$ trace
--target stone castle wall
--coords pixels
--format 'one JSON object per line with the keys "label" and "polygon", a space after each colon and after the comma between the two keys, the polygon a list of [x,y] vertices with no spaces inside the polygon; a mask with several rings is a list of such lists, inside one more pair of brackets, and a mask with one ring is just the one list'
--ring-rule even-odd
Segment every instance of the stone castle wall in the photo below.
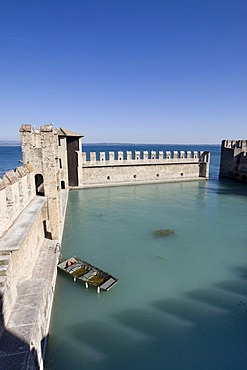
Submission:
{"label": "stone castle wall", "polygon": [[116,156],[114,152],[109,152],[107,156],[105,152],[101,152],[98,159],[95,152],[90,152],[88,161],[85,152],[81,153],[81,157],[79,162],[81,165],[79,183],[80,187],[90,187],[109,186],[133,184],[152,183],[174,181],[188,181],[202,178],[207,179],[209,175],[210,152],[182,152],[159,151],[157,154],[154,150],[150,152],[146,151],[142,152],[138,151],[133,152],[129,151],[125,152],[119,151]]}
{"label": "stone castle wall", "polygon": [[17,297],[18,286],[22,281],[29,280],[31,277],[40,252],[40,249],[44,241],[44,231],[43,222],[47,217],[47,198],[42,198],[36,199],[36,196],[25,208],[20,215],[5,233],[0,240],[0,255],[8,256],[8,267],[6,279],[4,287],[4,298],[2,307],[5,323],[8,323],[11,314],[15,305]]}
{"label": "stone castle wall", "polygon": [[247,140],[223,140],[221,146],[221,156],[220,167],[219,178],[229,178],[238,180],[246,182],[247,178]]}
{"label": "stone castle wall", "polygon": [[17,218],[24,208],[28,205],[35,195],[34,173],[31,165],[27,165],[19,167],[14,170],[9,171],[3,175],[2,179],[0,179],[0,203],[1,207],[0,218],[0,238]]}

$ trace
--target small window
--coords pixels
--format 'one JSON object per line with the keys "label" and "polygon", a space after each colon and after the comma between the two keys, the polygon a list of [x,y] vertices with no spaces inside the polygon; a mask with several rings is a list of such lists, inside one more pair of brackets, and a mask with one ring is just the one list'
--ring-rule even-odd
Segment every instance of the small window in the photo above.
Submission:
{"label": "small window", "polygon": [[156,174],[157,177],[159,177],[159,174]]}
{"label": "small window", "polygon": [[136,175],[135,175],[132,177],[136,178]]}
{"label": "small window", "polygon": [[59,164],[61,170],[62,168],[62,160],[63,159],[59,158]]}
{"label": "small window", "polygon": [[110,176],[107,176],[107,180],[110,180]]}
{"label": "small window", "polygon": [[181,173],[181,177],[183,177],[183,173]]}

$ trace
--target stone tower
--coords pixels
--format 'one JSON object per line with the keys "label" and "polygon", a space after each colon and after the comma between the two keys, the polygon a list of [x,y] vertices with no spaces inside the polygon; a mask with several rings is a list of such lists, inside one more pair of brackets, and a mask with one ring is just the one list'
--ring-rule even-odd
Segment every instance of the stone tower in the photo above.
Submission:
{"label": "stone tower", "polygon": [[49,223],[50,224],[45,226],[52,239],[58,239],[61,235],[62,210],[60,184],[60,176],[58,152],[58,138],[57,129],[56,131],[51,124],[42,126],[40,130],[36,130],[30,125],[22,125],[20,129],[21,136],[23,163],[25,164],[29,163],[33,166],[35,177],[36,194],[47,197],[47,208]]}
{"label": "stone tower", "polygon": [[82,149],[82,140],[83,135],[61,128],[55,129],[52,124],[44,125],[37,130],[30,124],[26,124],[21,126],[20,130],[21,136],[22,152],[23,164],[27,164],[32,165],[35,176],[36,195],[47,196],[47,208],[48,218],[47,225],[44,225],[47,233],[53,239],[58,239],[61,235],[62,205],[61,190],[66,189],[71,186],[78,186],[80,173],[80,164],[78,160]]}

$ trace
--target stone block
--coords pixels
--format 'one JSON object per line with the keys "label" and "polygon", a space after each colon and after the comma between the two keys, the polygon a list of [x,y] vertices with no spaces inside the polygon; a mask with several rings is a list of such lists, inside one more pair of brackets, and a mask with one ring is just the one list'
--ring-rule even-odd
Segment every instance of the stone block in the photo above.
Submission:
{"label": "stone block", "polygon": [[19,177],[25,177],[28,173],[29,172],[26,166],[19,166],[21,167],[17,167],[16,170],[17,175],[19,175]]}
{"label": "stone block", "polygon": [[54,129],[52,124],[46,124],[48,125],[44,125],[40,127],[40,132],[44,132],[44,133],[48,132],[52,132]]}
{"label": "stone block", "polygon": [[8,185],[9,184],[13,184],[18,181],[18,175],[13,171],[15,170],[11,170],[7,172],[3,175],[3,179],[4,183]]}
{"label": "stone block", "polygon": [[0,191],[4,189],[5,189],[6,185],[2,179],[0,179]]}
{"label": "stone block", "polygon": [[20,129],[19,131],[22,132],[32,132],[32,125],[30,124],[23,124]]}

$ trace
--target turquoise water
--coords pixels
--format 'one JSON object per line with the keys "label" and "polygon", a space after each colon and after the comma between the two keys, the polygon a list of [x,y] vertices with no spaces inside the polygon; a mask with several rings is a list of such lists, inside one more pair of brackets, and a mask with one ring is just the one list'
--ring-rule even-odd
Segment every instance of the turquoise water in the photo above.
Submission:
{"label": "turquoise water", "polygon": [[[98,295],[93,288],[89,290],[60,273],[58,277],[45,365],[45,370],[82,369],[92,370],[155,369],[247,369],[247,237],[246,218],[247,202],[246,185],[217,181],[212,177],[210,181],[121,187],[70,191],[62,249],[64,259],[75,254],[119,278],[118,284],[108,292]],[[172,228],[175,234],[162,238],[153,236],[156,229]]]}

